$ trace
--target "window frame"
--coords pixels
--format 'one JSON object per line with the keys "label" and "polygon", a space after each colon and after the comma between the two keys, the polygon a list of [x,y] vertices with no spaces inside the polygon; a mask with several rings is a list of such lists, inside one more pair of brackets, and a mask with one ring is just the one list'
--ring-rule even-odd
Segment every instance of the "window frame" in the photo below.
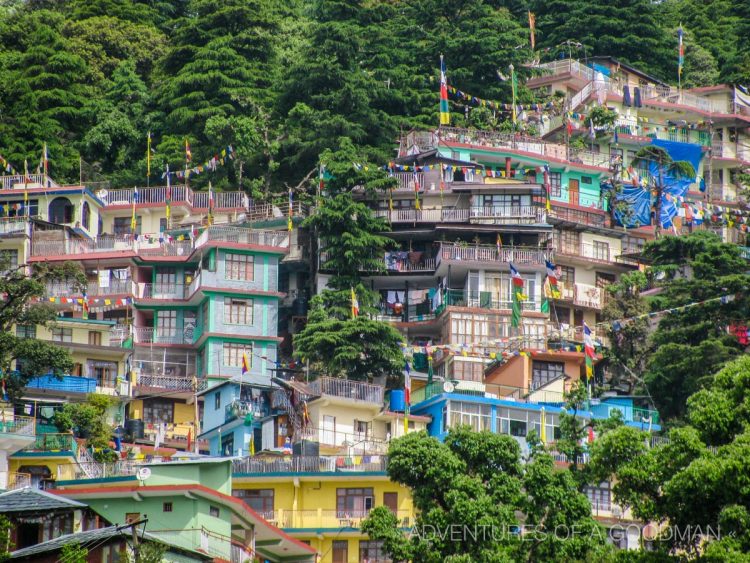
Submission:
{"label": "window frame", "polygon": [[229,325],[252,325],[254,321],[254,299],[230,297],[224,297],[224,324]]}
{"label": "window frame", "polygon": [[251,254],[243,254],[227,252],[224,256],[224,266],[225,270],[224,274],[225,280],[234,281],[254,281],[255,277],[255,256]]}

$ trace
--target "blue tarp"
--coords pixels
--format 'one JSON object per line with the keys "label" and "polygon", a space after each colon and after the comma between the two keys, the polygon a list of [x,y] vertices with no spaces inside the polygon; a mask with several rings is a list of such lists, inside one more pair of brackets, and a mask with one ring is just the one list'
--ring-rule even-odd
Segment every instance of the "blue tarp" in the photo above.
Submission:
{"label": "blue tarp", "polygon": [[[652,197],[649,188],[637,186],[624,186],[622,191],[617,198],[617,202],[627,202],[628,211],[624,213],[615,210],[614,217],[620,226],[635,227],[651,224],[651,217]],[[671,228],[673,219],[677,215],[680,204],[675,198],[684,198],[690,184],[694,182],[695,178],[682,180],[665,173],[663,177],[664,183],[660,220],[662,228]],[[665,149],[674,161],[684,160],[690,162],[697,172],[703,153],[700,145],[654,139],[651,144]],[[658,166],[652,162],[649,172],[653,177],[658,177]]]}

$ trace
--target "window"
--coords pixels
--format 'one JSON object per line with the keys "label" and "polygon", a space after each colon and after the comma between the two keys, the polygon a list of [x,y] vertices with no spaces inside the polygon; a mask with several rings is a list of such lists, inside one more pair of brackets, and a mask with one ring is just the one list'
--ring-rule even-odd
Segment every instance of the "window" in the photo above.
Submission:
{"label": "window", "polygon": [[609,482],[603,482],[596,486],[588,486],[583,489],[588,498],[592,506],[592,510],[595,515],[598,510],[603,510],[607,511],[610,510],[611,502],[611,491]]}
{"label": "window", "polygon": [[593,241],[593,251],[594,255],[593,258],[599,260],[609,261],[610,256],[609,251],[609,245],[607,242],[597,241]]}
{"label": "window", "polygon": [[609,285],[615,283],[616,279],[614,274],[602,272],[595,272],[595,283],[596,287],[601,288],[605,288]]}
{"label": "window", "polygon": [[534,360],[532,363],[532,378],[531,389],[537,389],[558,378],[564,375],[564,362],[547,362]]}
{"label": "window", "polygon": [[174,292],[177,286],[177,272],[175,268],[157,268],[154,280],[154,294]]}
{"label": "window", "polygon": [[16,336],[20,338],[29,338],[36,339],[36,325],[16,325]]}
{"label": "window", "polygon": [[220,455],[225,456],[232,456],[235,454],[234,449],[234,434],[230,434],[222,436],[221,441],[221,448]]}
{"label": "window", "polygon": [[355,434],[359,437],[367,437],[369,432],[369,426],[368,422],[359,420],[354,420],[354,430]]}
{"label": "window", "polygon": [[[393,210],[402,209],[415,209],[415,201],[412,197],[411,199],[392,199]],[[390,202],[386,200],[380,200],[378,203],[378,210],[383,211],[388,211],[390,208]]]}
{"label": "window", "polygon": [[230,280],[235,280],[250,281],[254,280],[254,256],[250,255],[246,255],[227,253],[225,259],[225,279]]}
{"label": "window", "polygon": [[559,266],[558,264],[557,269],[559,270],[560,274],[559,280],[566,285],[571,286],[575,283],[575,268],[567,266]]}
{"label": "window", "polygon": [[[113,231],[114,235],[123,236],[121,235],[131,234],[131,225],[132,217],[129,215],[125,217],[115,217],[113,223]],[[136,233],[140,234],[141,232],[142,216],[136,216]]]}
{"label": "window", "polygon": [[220,392],[216,392],[214,395],[214,410],[219,410],[221,407],[221,396]]}
{"label": "window", "polygon": [[450,416],[449,426],[453,427],[459,425],[469,425],[474,431],[490,430],[491,426],[491,407],[488,405],[459,401],[453,401],[449,402]]}
{"label": "window", "polygon": [[550,197],[561,197],[562,173],[558,172],[549,172],[550,190]]}
{"label": "window", "polygon": [[580,251],[580,237],[578,232],[565,230],[560,233],[560,240],[561,244],[560,251],[566,253],[572,253],[578,255]]}
{"label": "window", "polygon": [[55,342],[69,343],[72,342],[72,328],[66,328],[56,327],[51,330],[52,341]]}
{"label": "window", "polygon": [[87,377],[93,378],[97,380],[97,384],[101,386],[114,388],[116,386],[117,378],[117,363],[109,361],[87,360],[86,365],[86,371]]}
{"label": "window", "polygon": [[398,492],[383,492],[383,505],[385,506],[394,513],[397,513],[398,507]]}
{"label": "window", "polygon": [[160,218],[159,221],[159,233],[163,232],[167,230],[167,219],[165,218]]}
{"label": "window", "polygon": [[50,202],[48,209],[48,220],[53,223],[72,223],[74,215],[74,206],[67,197],[57,197]]}
{"label": "window", "polygon": [[253,321],[253,306],[254,304],[252,299],[240,299],[230,298],[226,297],[224,301],[224,323],[227,324],[252,325]]}
{"label": "window", "polygon": [[339,488],[337,491],[337,518],[365,518],[373,506],[373,488]]}
{"label": "window", "polygon": [[163,512],[173,512],[173,503],[171,502],[164,502],[163,505]]}
{"label": "window", "polygon": [[[581,179],[581,183],[584,184],[592,184],[592,178],[588,176],[582,176]],[[622,154],[619,155],[622,156]]]}
{"label": "window", "polygon": [[174,418],[174,402],[157,399],[146,399],[143,403],[144,422],[153,424],[156,423],[163,423],[168,424],[173,422]]}
{"label": "window", "polygon": [[527,425],[526,421],[516,420],[511,419],[509,422],[509,432],[511,436],[520,437],[525,437],[527,432]]}
{"label": "window", "polygon": [[383,541],[364,540],[360,540],[359,545],[359,559],[361,562],[374,563],[382,563],[389,562],[392,560],[387,557],[383,550]]}
{"label": "window", "polygon": [[177,311],[169,311],[165,310],[157,312],[157,338],[163,343],[175,338],[177,335]]}
{"label": "window", "polygon": [[102,340],[102,334],[97,331],[88,331],[88,342],[90,346],[101,346]]}
{"label": "window", "polygon": [[90,228],[90,207],[88,202],[84,202],[82,206],[81,217],[81,223],[83,228],[87,230]]}
{"label": "window", "polygon": [[233,491],[233,496],[241,498],[254,510],[260,514],[266,519],[272,519],[274,508],[274,489],[238,489]]}
{"label": "window", "polygon": [[7,274],[18,268],[18,250],[14,249],[13,250],[8,249],[0,251],[0,273]]}
{"label": "window", "polygon": [[242,367],[243,355],[247,355],[251,367],[252,365],[252,359],[253,347],[251,343],[250,345],[231,343],[223,343],[223,365],[227,367]]}
{"label": "window", "polygon": [[213,505],[209,505],[209,515],[213,517],[219,518],[220,516],[220,508]]}
{"label": "window", "polygon": [[645,244],[645,239],[639,237],[625,236],[622,240],[622,253],[624,254],[641,252]]}
{"label": "window", "polygon": [[332,553],[333,563],[348,563],[348,540],[334,540],[332,547]]}

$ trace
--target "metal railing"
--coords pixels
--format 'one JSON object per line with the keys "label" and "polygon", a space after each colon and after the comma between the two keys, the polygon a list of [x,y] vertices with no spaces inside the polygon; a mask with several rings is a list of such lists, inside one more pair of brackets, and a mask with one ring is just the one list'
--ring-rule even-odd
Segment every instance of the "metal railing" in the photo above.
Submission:
{"label": "metal railing", "polygon": [[[139,373],[137,376],[137,386],[168,389],[178,391],[187,391],[192,392],[194,389],[194,381],[192,377],[167,376],[161,375],[155,375]],[[201,379],[197,384],[201,385]]]}
{"label": "metal railing", "polygon": [[30,237],[31,233],[30,220],[26,217],[8,217],[6,218],[0,218],[0,235],[15,234],[24,234]]}
{"label": "metal railing", "polygon": [[[564,394],[560,392],[541,389],[536,390],[498,384],[488,384],[458,382],[450,393],[454,394],[477,397],[488,397],[521,403],[540,404],[560,404],[564,402]],[[412,392],[411,398],[413,406],[434,397],[446,393],[443,382],[434,382]]]}
{"label": "metal railing", "polygon": [[[250,222],[262,221],[266,221],[285,218],[289,218],[289,208],[288,204],[272,205],[274,204],[261,204],[251,206],[246,212],[246,220]],[[292,217],[307,217],[309,213],[309,209],[307,205],[300,202],[293,202],[292,207]]]}
{"label": "metal railing", "polygon": [[383,405],[384,390],[384,386],[336,378],[322,377],[309,383],[308,386],[315,394],[320,395],[340,397],[356,401],[372,403],[379,405]]}
{"label": "metal railing", "polygon": [[565,255],[583,258],[592,261],[610,263],[616,263],[619,252],[616,252],[609,244],[599,245],[589,243],[569,244],[558,240],[555,241],[555,249],[557,253]]}
{"label": "metal railing", "polygon": [[34,443],[26,447],[21,451],[34,452],[67,451],[76,451],[77,447],[73,434],[69,433],[45,433],[43,434],[37,434]]}
{"label": "metal railing", "polygon": [[546,214],[544,208],[533,205],[519,206],[472,206],[470,209],[470,218],[480,220],[490,220],[495,223],[544,223],[546,220]]}
{"label": "metal railing", "polygon": [[301,473],[316,473],[339,472],[343,473],[354,472],[385,472],[387,468],[387,457],[379,455],[342,455],[338,456],[259,456],[247,457],[233,460],[233,474]]}
{"label": "metal railing", "polygon": [[136,297],[143,299],[156,299],[179,300],[185,299],[189,296],[188,289],[192,288],[192,284],[186,287],[184,283],[138,283]]}
{"label": "metal railing", "polygon": [[[409,255],[413,253],[403,252],[387,252],[383,259],[383,265],[382,272],[430,272],[435,270],[436,266],[436,259],[420,257],[417,259],[412,259]],[[327,263],[330,259],[330,255],[327,250],[319,252],[319,268],[324,271],[328,268]],[[364,266],[360,265],[360,271],[367,271]]]}
{"label": "metal railing", "polygon": [[23,189],[24,185],[30,188],[41,187],[58,188],[60,186],[45,174],[29,174],[27,175],[14,175],[0,176],[0,189],[4,190],[19,189]]}
{"label": "metal railing", "polygon": [[546,215],[551,218],[578,223],[586,225],[611,228],[611,219],[607,212],[602,210],[587,210],[577,209],[559,206],[552,203],[550,212]]}
{"label": "metal railing", "polygon": [[503,262],[512,262],[517,265],[522,264],[544,265],[546,260],[552,259],[552,251],[537,248],[525,247],[500,247],[488,245],[461,245],[454,243],[441,243],[438,258],[438,265],[443,261]]}
{"label": "metal railing", "polygon": [[[279,510],[271,511],[263,516],[271,523],[283,529],[294,529],[298,528],[307,529],[358,529],[364,519],[368,517],[370,510],[310,509],[308,510]],[[414,524],[412,512],[407,510],[393,511],[397,518],[400,527],[405,528],[410,527]]]}
{"label": "metal railing", "polygon": [[134,475],[143,462],[132,460],[122,460],[109,463],[104,463],[93,461],[79,461],[75,463],[58,465],[57,472],[57,480],[73,480],[102,478]]}
{"label": "metal railing", "polygon": [[462,209],[444,208],[430,209],[429,208],[420,210],[412,209],[377,210],[374,214],[378,217],[382,217],[387,219],[392,223],[419,223],[468,222],[469,216],[469,209],[464,208]]}
{"label": "metal railing", "polygon": [[[508,299],[499,299],[498,292],[481,291],[483,292],[471,292],[461,289],[452,289],[444,291],[442,305],[449,306],[475,308],[499,310],[510,310],[512,307],[512,301]],[[540,304],[533,300],[533,296],[528,296],[531,298],[521,302],[521,309],[527,311],[538,311]],[[444,308],[440,307],[436,310],[436,314],[440,314]]]}
{"label": "metal railing", "polygon": [[[134,189],[130,188],[109,190],[105,193],[99,192],[98,196],[107,206],[132,205],[134,198],[137,204],[165,204],[168,190],[167,186],[155,186],[157,187],[138,188],[137,197]],[[187,203],[192,209],[208,209],[209,203],[208,191],[197,192],[184,185],[174,185],[169,188],[170,192],[170,199],[173,205],[177,203]],[[233,192],[213,192],[214,209],[245,209],[248,202],[247,197],[244,192],[237,191]]]}
{"label": "metal railing", "polygon": [[170,329],[155,327],[133,327],[133,334],[135,343],[140,344],[192,344],[198,340],[202,334],[202,328],[198,326],[194,327],[181,329]]}
{"label": "metal railing", "polygon": [[[126,294],[128,295],[132,294],[132,280],[110,280],[108,288],[100,286],[98,282],[90,282],[86,284],[85,289],[87,296],[91,297],[96,296]],[[45,295],[48,297],[73,296],[79,296],[83,294],[83,288],[76,287],[75,283],[72,281],[51,281],[46,284]]]}
{"label": "metal railing", "polygon": [[415,191],[415,183],[418,184],[418,191],[423,192],[425,188],[424,179],[424,173],[420,172],[391,172],[389,175],[398,181],[398,186],[393,190],[400,191]]}
{"label": "metal railing", "polygon": [[31,474],[27,473],[9,472],[7,482],[7,490],[14,490],[23,488],[30,487],[32,482],[31,479]]}
{"label": "metal railing", "polygon": [[335,429],[323,428],[314,428],[308,427],[300,430],[295,436],[295,440],[307,440],[328,446],[351,448],[347,453],[370,454],[378,454],[383,455],[387,453],[388,445],[388,438],[384,436],[377,437],[365,432],[343,432]]}
{"label": "metal railing", "polygon": [[33,436],[35,432],[35,420],[33,417],[15,416],[6,419],[4,412],[1,418],[0,416],[0,433],[21,435],[28,436]]}

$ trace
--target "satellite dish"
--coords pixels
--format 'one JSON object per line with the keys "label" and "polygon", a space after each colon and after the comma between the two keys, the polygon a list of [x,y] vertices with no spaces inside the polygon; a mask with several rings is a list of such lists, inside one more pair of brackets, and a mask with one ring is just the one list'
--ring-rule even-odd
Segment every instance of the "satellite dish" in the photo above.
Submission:
{"label": "satellite dish", "polygon": [[143,467],[139,468],[136,475],[138,480],[143,481],[147,480],[151,475],[151,471],[150,468],[146,467]]}
{"label": "satellite dish", "polygon": [[445,381],[443,384],[443,390],[447,393],[451,393],[455,390],[455,386],[453,383],[449,381]]}

